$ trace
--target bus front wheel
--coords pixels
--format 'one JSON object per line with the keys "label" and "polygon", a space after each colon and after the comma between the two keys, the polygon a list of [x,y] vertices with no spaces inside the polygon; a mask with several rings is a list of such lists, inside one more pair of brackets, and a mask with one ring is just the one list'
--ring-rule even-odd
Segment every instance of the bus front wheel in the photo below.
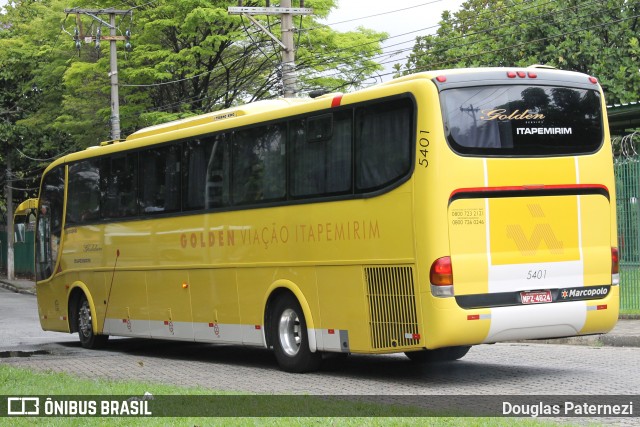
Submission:
{"label": "bus front wheel", "polygon": [[272,319],[272,332],[274,352],[280,368],[287,372],[300,373],[312,371],[319,368],[322,358],[319,352],[311,352],[309,342],[306,321],[300,305],[295,297],[289,293],[279,298],[274,307]]}
{"label": "bus front wheel", "polygon": [[82,294],[78,302],[77,321],[77,326],[80,342],[83,348],[92,349],[96,349],[104,347],[106,344],[108,339],[108,335],[99,335],[94,332],[92,320],[93,316],[90,305],[86,296]]}
{"label": "bus front wheel", "polygon": [[457,346],[453,347],[447,347],[431,350],[423,350],[404,353],[412,362],[423,363],[428,363],[452,361],[460,359],[467,354],[471,347],[469,346]]}

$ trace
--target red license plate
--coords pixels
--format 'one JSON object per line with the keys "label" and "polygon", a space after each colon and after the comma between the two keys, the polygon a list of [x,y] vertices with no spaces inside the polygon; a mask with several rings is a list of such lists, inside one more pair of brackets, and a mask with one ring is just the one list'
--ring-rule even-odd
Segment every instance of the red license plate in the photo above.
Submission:
{"label": "red license plate", "polygon": [[530,304],[547,303],[551,303],[552,299],[551,292],[547,290],[548,291],[542,291],[524,292],[520,292],[522,304]]}

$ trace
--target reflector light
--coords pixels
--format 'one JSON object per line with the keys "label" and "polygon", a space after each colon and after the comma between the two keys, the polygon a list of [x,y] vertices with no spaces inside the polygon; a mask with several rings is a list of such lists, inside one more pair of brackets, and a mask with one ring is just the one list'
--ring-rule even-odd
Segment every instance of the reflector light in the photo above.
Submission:
{"label": "reflector light", "polygon": [[598,305],[597,308],[597,310],[605,310],[607,309],[607,305]]}
{"label": "reflector light", "polygon": [[619,255],[618,248],[616,247],[612,247],[611,250],[611,260],[612,264],[611,269],[612,274],[618,274],[619,272]]}
{"label": "reflector light", "polygon": [[531,78],[537,78],[537,74],[533,72],[528,72],[528,77]]}
{"label": "reflector light", "polygon": [[430,271],[430,280],[432,285],[437,286],[449,286],[453,285],[453,281],[451,261],[450,257],[446,256],[438,259],[432,264]]}
{"label": "reflector light", "polygon": [[436,79],[438,82],[442,83],[446,82],[447,79],[446,76],[444,76],[440,75],[442,76],[437,76]]}
{"label": "reflector light", "polygon": [[619,285],[620,281],[619,266],[619,253],[617,247],[611,247],[611,281],[612,285]]}
{"label": "reflector light", "polygon": [[516,77],[516,73],[512,71],[508,71],[507,73],[507,77],[510,78],[514,78]]}
{"label": "reflector light", "polygon": [[589,77],[589,81],[594,84],[597,84],[598,83],[598,79],[594,77]]}
{"label": "reflector light", "polygon": [[526,77],[526,73],[523,71],[518,71],[517,73],[518,77],[523,78],[525,78]]}
{"label": "reflector light", "polygon": [[468,315],[467,318],[467,320],[478,320],[480,319],[480,315]]}
{"label": "reflector light", "polygon": [[342,97],[344,95],[336,95],[332,100],[331,107],[337,107],[341,105]]}

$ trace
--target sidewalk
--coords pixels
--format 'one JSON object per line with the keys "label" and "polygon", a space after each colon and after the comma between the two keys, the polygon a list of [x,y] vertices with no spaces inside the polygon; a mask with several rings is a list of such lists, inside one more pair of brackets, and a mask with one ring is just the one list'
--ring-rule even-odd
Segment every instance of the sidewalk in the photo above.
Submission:
{"label": "sidewalk", "polygon": [[[565,338],[542,340],[528,340],[520,342],[535,343],[566,344],[575,345],[603,346],[626,347],[640,347],[640,319],[630,319],[625,318],[620,319],[612,331],[606,334],[587,336]],[[30,280],[20,279],[9,281],[4,277],[0,277],[0,287],[14,292],[35,295],[35,283]]]}
{"label": "sidewalk", "polygon": [[36,291],[35,286],[35,282],[31,280],[23,279],[17,279],[9,281],[6,277],[0,277],[0,287],[11,291],[19,293],[35,295]]}

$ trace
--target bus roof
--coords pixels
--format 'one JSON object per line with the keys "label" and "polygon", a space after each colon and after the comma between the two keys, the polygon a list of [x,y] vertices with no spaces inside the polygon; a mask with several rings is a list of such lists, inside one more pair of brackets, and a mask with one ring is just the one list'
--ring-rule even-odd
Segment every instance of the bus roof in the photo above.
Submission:
{"label": "bus roof", "polygon": [[156,135],[168,132],[187,128],[251,114],[255,114],[285,107],[292,105],[308,102],[308,99],[294,99],[289,98],[285,99],[269,100],[260,101],[240,106],[229,108],[165,123],[144,128],[135,132],[127,137],[126,142],[148,136]]}

